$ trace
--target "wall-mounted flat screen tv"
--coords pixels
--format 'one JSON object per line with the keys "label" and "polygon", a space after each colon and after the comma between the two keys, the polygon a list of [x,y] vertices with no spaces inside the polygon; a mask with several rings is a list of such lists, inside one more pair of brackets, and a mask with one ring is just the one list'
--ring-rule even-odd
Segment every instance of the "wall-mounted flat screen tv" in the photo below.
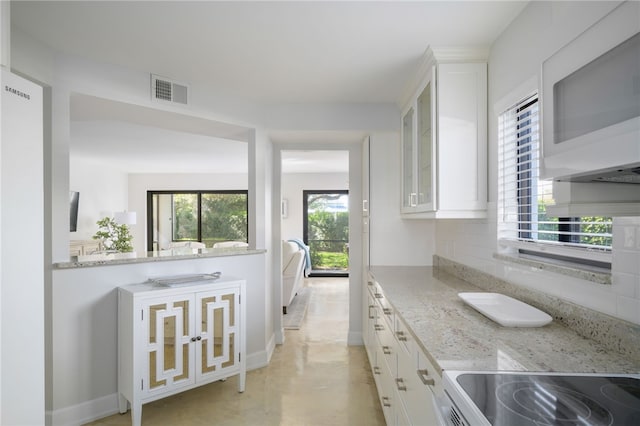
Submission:
{"label": "wall-mounted flat screen tv", "polygon": [[70,232],[77,232],[78,209],[79,201],[79,192],[75,191],[70,191]]}

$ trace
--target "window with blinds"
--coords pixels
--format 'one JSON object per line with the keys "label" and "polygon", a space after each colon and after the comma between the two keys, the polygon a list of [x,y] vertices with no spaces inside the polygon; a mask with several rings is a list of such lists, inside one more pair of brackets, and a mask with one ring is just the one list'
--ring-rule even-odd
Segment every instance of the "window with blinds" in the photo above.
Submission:
{"label": "window with blinds", "polygon": [[568,257],[599,261],[604,259],[597,253],[607,253],[612,247],[612,219],[603,217],[571,217],[567,218],[549,217],[546,213],[546,205],[553,203],[551,181],[539,181],[539,107],[537,93],[523,100],[499,115],[499,201],[498,205],[499,225],[499,238],[501,243],[517,247],[522,251],[543,252],[553,257]]}

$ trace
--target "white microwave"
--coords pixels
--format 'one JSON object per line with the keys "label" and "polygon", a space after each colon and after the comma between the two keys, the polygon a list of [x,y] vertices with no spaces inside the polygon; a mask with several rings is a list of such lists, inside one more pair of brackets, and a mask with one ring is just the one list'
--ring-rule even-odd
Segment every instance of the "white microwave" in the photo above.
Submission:
{"label": "white microwave", "polygon": [[543,166],[541,172],[542,177],[562,181],[640,183],[640,1],[629,1],[622,3],[601,19],[542,63],[542,148]]}

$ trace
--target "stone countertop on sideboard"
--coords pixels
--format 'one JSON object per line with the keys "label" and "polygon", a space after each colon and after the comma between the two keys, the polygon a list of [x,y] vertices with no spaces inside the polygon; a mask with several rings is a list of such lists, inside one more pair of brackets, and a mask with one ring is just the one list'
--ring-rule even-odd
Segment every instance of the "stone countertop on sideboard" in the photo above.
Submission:
{"label": "stone countertop on sideboard", "polygon": [[505,371],[539,371],[579,373],[640,373],[640,360],[630,358],[609,350],[601,344],[581,336],[556,320],[543,327],[527,328],[502,327],[464,303],[458,296],[458,292],[481,292],[485,291],[465,281],[431,267],[373,266],[369,270],[396,312],[410,329],[418,343],[440,370]]}
{"label": "stone countertop on sideboard", "polygon": [[54,268],[63,269],[83,268],[88,267],[139,263],[158,262],[194,259],[233,256],[251,255],[265,253],[266,249],[253,249],[242,247],[231,247],[229,248],[203,249],[181,248],[177,249],[147,252],[143,254],[129,253],[115,253],[95,254],[83,256],[74,256],[67,262],[54,263]]}

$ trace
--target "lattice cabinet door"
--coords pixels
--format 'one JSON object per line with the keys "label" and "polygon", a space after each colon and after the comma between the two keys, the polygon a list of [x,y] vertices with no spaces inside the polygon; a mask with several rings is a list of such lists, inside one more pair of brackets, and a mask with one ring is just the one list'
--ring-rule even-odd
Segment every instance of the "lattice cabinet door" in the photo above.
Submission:
{"label": "lattice cabinet door", "polygon": [[177,388],[195,383],[195,368],[193,360],[193,347],[191,343],[196,341],[197,335],[191,311],[194,305],[192,295],[177,295],[145,301],[142,308],[144,317],[148,318],[145,328],[145,355],[147,367],[144,371],[142,388],[144,395],[163,392],[168,388]]}
{"label": "lattice cabinet door", "polygon": [[240,310],[238,305],[240,300],[240,287],[198,293],[196,295],[196,333],[199,337],[196,347],[196,373],[198,380],[209,375],[215,374],[226,369],[231,369],[239,364],[240,358],[240,346],[237,342],[240,324]]}

